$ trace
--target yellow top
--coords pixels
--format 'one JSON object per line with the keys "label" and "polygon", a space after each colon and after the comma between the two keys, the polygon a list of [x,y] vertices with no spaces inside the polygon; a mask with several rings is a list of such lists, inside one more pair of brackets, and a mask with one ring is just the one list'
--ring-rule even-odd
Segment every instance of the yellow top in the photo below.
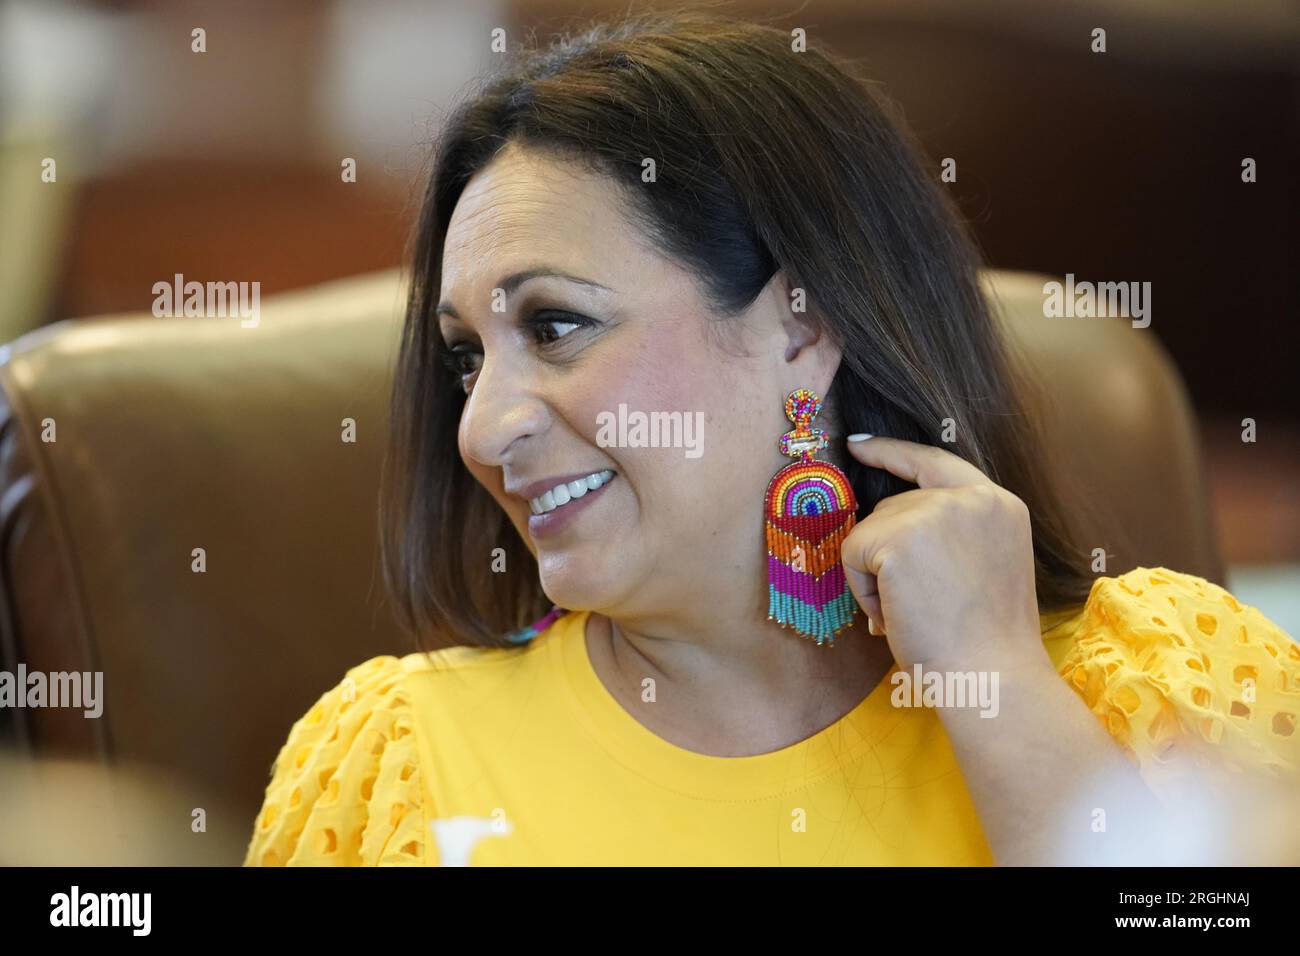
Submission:
{"label": "yellow top", "polygon": [[[293,726],[275,764],[246,855],[245,865],[976,865],[994,862],[941,722],[933,708],[891,706],[891,673],[845,717],[797,744],[753,757],[714,757],[676,747],[644,727],[609,694],[588,661],[584,612],[570,612],[518,649],[467,648],[375,658],[352,669]],[[1283,774],[1300,774],[1300,646],[1256,610],[1205,580],[1160,568],[1139,568],[1121,576],[1097,579],[1083,609],[1044,618],[1044,642],[1055,667],[1147,776],[1187,759]]]}

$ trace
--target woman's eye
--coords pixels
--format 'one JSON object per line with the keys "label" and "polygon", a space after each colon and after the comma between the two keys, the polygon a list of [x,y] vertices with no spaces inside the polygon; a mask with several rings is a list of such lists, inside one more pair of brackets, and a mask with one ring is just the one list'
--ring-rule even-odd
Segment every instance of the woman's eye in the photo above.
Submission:
{"label": "woman's eye", "polygon": [[533,314],[526,323],[532,328],[537,341],[541,345],[550,345],[569,335],[573,330],[591,324],[579,316],[566,313],[544,311]]}
{"label": "woman's eye", "polygon": [[445,366],[454,374],[463,377],[474,373],[477,369],[477,364],[481,356],[479,352],[463,346],[458,346],[440,351],[440,356]]}
{"label": "woman's eye", "polygon": [[[552,310],[545,310],[534,313],[526,318],[523,324],[531,333],[538,347],[544,349],[558,345],[576,329],[593,326],[598,323],[575,314]],[[482,365],[483,353],[479,346],[462,342],[439,349],[439,358],[444,365],[455,377],[454,386],[466,386]]]}
{"label": "woman's eye", "polygon": [[[552,320],[541,323],[537,327],[539,334],[539,340],[545,343],[553,342],[564,336],[568,331],[578,327],[577,323],[568,322],[557,320]],[[556,331],[557,327],[564,327],[567,326],[569,330],[563,331]]]}

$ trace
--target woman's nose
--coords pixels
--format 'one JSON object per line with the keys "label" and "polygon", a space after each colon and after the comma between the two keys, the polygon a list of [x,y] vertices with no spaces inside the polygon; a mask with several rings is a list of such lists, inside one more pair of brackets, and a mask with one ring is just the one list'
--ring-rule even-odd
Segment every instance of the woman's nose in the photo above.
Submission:
{"label": "woman's nose", "polygon": [[548,417],[545,403],[532,386],[524,369],[512,366],[508,361],[495,361],[485,358],[463,409],[460,430],[462,452],[483,466],[498,467],[506,465],[530,439],[540,437],[547,427]]}

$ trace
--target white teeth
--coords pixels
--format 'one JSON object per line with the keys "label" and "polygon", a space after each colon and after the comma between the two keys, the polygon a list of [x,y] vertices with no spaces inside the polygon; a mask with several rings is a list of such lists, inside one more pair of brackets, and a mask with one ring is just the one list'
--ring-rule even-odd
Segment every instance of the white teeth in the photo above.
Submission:
{"label": "white teeth", "polygon": [[560,484],[538,497],[531,499],[529,503],[533,514],[544,514],[584,496],[590,491],[595,491],[611,480],[615,474],[613,470],[606,469],[574,481]]}

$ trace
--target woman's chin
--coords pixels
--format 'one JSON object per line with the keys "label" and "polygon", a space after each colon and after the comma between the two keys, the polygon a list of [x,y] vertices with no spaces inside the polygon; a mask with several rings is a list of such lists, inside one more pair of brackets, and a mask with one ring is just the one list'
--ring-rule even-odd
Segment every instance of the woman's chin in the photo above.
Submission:
{"label": "woman's chin", "polygon": [[570,554],[562,556],[547,556],[543,551],[539,563],[539,578],[543,591],[554,604],[567,609],[578,610],[590,609],[608,606],[616,590],[613,581],[608,579],[608,568],[601,566],[595,558],[590,562]]}

